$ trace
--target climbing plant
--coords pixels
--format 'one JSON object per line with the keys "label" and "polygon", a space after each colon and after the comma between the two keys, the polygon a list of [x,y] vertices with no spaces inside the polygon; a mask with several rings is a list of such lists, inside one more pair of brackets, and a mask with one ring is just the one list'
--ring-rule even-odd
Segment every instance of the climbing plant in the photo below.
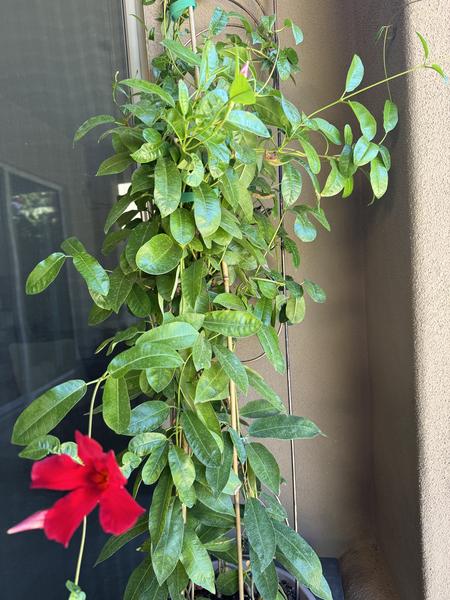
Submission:
{"label": "climbing plant", "polygon": [[[102,342],[95,352],[105,356],[106,370],[93,381],[70,380],[45,392],[25,409],[14,426],[12,442],[25,447],[19,455],[34,460],[32,486],[70,492],[51,508],[32,515],[9,532],[42,527],[48,537],[67,545],[76,529],[82,525],[81,546],[74,580],[67,583],[71,600],[86,598],[79,585],[88,514],[99,504],[101,527],[113,535],[106,543],[97,562],[105,561],[127,544],[133,544],[142,553],[142,561],[130,577],[124,593],[125,600],[144,598],[174,600],[208,594],[259,596],[265,600],[283,598],[275,564],[281,565],[321,600],[332,598],[316,553],[288,523],[287,513],[278,499],[283,478],[276,460],[261,439],[306,440],[322,435],[318,426],[306,418],[289,414],[282,400],[259,372],[238,358],[238,340],[253,335],[276,372],[285,373],[285,356],[278,341],[281,328],[302,322],[309,301],[323,303],[327,297],[320,286],[306,277],[287,275],[282,258],[287,251],[295,271],[300,266],[301,244],[314,242],[318,228],[330,230],[322,198],[351,195],[358,172],[368,177],[375,201],[387,192],[391,160],[386,137],[397,126],[398,112],[389,90],[383,113],[378,120],[360,100],[360,93],[416,70],[433,69],[444,77],[441,67],[429,61],[427,41],[420,35],[425,61],[407,70],[362,87],[364,68],[360,57],[353,56],[340,98],[306,115],[280,92],[277,83],[291,78],[299,71],[296,47],[304,41],[301,29],[288,18],[280,25],[275,16],[264,16],[255,23],[244,14],[215,9],[207,29],[195,35],[192,2],[177,1],[162,8],[160,53],[152,62],[154,81],[116,78],[113,88],[118,114],[95,116],[84,123],[74,135],[77,143],[96,126],[109,126],[100,139],[111,141],[114,153],[99,166],[98,177],[130,172],[130,187],[111,208],[104,227],[103,253],[119,256],[116,268],[107,272],[74,236],[64,241],[60,250],[41,261],[27,278],[26,293],[35,295],[46,289],[69,260],[85,281],[93,302],[88,321],[93,327],[123,310],[133,316],[133,324]],[[76,441],[60,441],[51,432],[91,390],[85,435],[76,433]],[[91,436],[100,419],[117,435],[118,454],[106,453]],[[348,111],[349,123],[341,130],[325,118],[327,109],[338,104]],[[277,36],[289,29],[293,45],[281,48]],[[125,488],[128,477],[134,479],[132,495]],[[189,14],[191,34],[185,30]]]}

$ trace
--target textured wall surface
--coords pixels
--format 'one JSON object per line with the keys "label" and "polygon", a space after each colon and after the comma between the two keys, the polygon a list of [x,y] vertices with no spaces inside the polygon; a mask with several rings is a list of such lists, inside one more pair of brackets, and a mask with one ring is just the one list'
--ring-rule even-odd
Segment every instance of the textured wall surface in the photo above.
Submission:
{"label": "textured wall surface", "polygon": [[[430,70],[393,84],[392,91],[401,112],[400,128],[390,142],[394,160],[389,194],[375,206],[366,208],[371,196],[363,182],[350,200],[328,199],[323,204],[332,225],[332,234],[321,232],[315,244],[303,245],[300,274],[316,281],[329,292],[326,305],[309,305],[305,323],[290,330],[295,412],[313,418],[329,436],[324,439],[297,443],[297,473],[301,531],[323,555],[338,556],[347,552],[343,564],[348,584],[346,598],[385,600],[395,597],[387,572],[391,573],[401,600],[446,600],[450,586],[448,566],[450,528],[448,411],[449,285],[448,221],[450,92]],[[352,53],[359,52],[366,65],[366,83],[382,78],[382,48],[374,42],[375,31],[383,24],[393,24],[394,38],[388,43],[388,68],[391,73],[421,60],[421,48],[414,31],[419,30],[429,38],[435,59],[444,62],[450,53],[448,0],[345,0],[339,1],[293,0],[280,2],[280,21],[287,16],[294,18],[304,30],[305,41],[300,50],[301,73],[296,86],[283,84],[286,95],[307,113],[339,96]],[[287,504],[291,497],[288,446],[281,442],[273,447],[281,461],[288,485],[284,495]],[[386,93],[385,88],[363,98],[380,116]],[[213,8],[206,0],[197,9],[200,30]],[[345,109],[327,115],[342,125],[351,118]],[[271,384],[285,396],[284,378],[272,375]],[[258,349],[245,345],[240,352],[245,359]],[[149,7],[147,21],[153,20],[155,7]],[[358,581],[351,582],[351,571],[358,572]],[[266,364],[259,364],[266,375],[270,371]],[[358,542],[375,538],[376,544]],[[383,555],[389,566],[385,572]]]}

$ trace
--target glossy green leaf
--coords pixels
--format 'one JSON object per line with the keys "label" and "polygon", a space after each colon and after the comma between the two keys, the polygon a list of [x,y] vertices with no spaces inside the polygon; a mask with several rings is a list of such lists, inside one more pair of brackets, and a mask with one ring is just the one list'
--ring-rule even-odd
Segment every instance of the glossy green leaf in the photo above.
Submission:
{"label": "glossy green leaf", "polygon": [[257,555],[263,570],[272,562],[275,553],[276,547],[276,542],[275,531],[271,521],[264,507],[257,498],[248,498],[245,505],[244,525],[247,537],[251,546]]}
{"label": "glossy green leaf", "polygon": [[215,362],[209,368],[204,370],[198,382],[195,395],[195,402],[198,403],[213,401],[225,398],[228,394],[228,386],[229,378],[225,370],[219,364]]}
{"label": "glossy green leaf", "polygon": [[243,302],[240,297],[234,294],[230,293],[219,293],[213,300],[214,304],[217,304],[224,307],[228,309],[243,310],[246,308]]}
{"label": "glossy green leaf", "polygon": [[152,304],[149,296],[146,291],[141,288],[138,284],[134,284],[127,298],[127,305],[132,313],[137,317],[142,318],[148,317],[152,311]]}
{"label": "glossy green leaf", "polygon": [[230,87],[229,92],[230,101],[240,104],[246,105],[250,105],[255,104],[256,98],[254,91],[247,78],[243,74],[238,71]]}
{"label": "glossy green leaf", "polygon": [[341,192],[345,184],[345,179],[339,170],[336,162],[332,160],[331,165],[331,169],[327,179],[324,187],[321,193],[321,196],[326,197],[331,197],[336,195]]}
{"label": "glossy green leaf", "polygon": [[[164,434],[151,431],[141,431],[147,429],[155,429],[162,423],[161,419],[166,419],[168,414],[166,405],[162,406],[163,403],[157,401],[152,402],[147,402],[134,408],[133,411],[131,427],[137,433],[131,440],[128,447],[129,451],[140,457],[147,455],[166,445],[167,440]],[[153,408],[151,404],[158,405]]]}
{"label": "glossy green leaf", "polygon": [[247,394],[249,385],[247,373],[243,365],[235,353],[224,346],[220,345],[213,345],[214,353],[223,369],[229,378],[233,380],[239,389],[245,394]]}
{"label": "glossy green leaf", "polygon": [[215,466],[220,462],[220,450],[212,434],[194,412],[186,411],[181,414],[181,424],[187,440],[195,455],[202,464]]}
{"label": "glossy green leaf", "polygon": [[190,507],[192,506],[189,500],[189,493],[194,483],[196,475],[195,467],[191,457],[183,449],[176,446],[171,446],[168,456],[168,460],[174,483],[180,497],[180,501]]}
{"label": "glossy green leaf", "polygon": [[103,562],[118,552],[123,547],[131,541],[144,533],[148,532],[147,516],[143,514],[138,520],[134,526],[123,534],[116,536],[111,536],[103,547],[96,561],[95,566]]}
{"label": "glossy green leaf", "polygon": [[311,169],[312,173],[316,175],[320,172],[321,168],[321,164],[319,155],[314,147],[309,141],[302,137],[299,138],[300,143],[304,150],[309,167]]}
{"label": "glossy green leaf", "polygon": [[158,232],[159,225],[158,220],[154,220],[140,223],[131,231],[125,250],[125,254],[127,261],[133,269],[138,269],[135,261],[138,250]]}
{"label": "glossy green leaf", "polygon": [[242,184],[236,172],[232,169],[227,169],[223,174],[220,180],[219,185],[225,199],[230,206],[238,213],[242,211],[243,215],[248,221],[252,221],[253,211],[253,205],[250,193]]}
{"label": "glossy green leaf", "polygon": [[76,142],[83,138],[84,136],[96,127],[103,124],[106,124],[115,122],[115,118],[110,115],[98,115],[90,118],[85,121],[77,130],[74,136],[74,142]]}
{"label": "glossy green leaf", "polygon": [[178,100],[182,114],[185,116],[189,109],[189,105],[190,101],[188,88],[185,82],[181,78],[178,82]]}
{"label": "glossy green leaf", "polygon": [[61,445],[59,439],[52,435],[45,435],[35,439],[29,444],[19,453],[19,457],[35,461],[40,460],[50,454],[55,454],[59,453]]}
{"label": "glossy green leaf", "polygon": [[272,405],[274,409],[278,411],[285,412],[286,410],[282,401],[279,395],[275,393],[273,389],[271,388],[260,374],[254,370],[246,366],[246,369],[250,386],[254,389],[260,394],[262,398],[266,400]]}
{"label": "glossy green leaf", "polygon": [[374,194],[378,199],[382,197],[386,192],[388,187],[388,172],[381,159],[377,157],[371,161],[370,180],[372,188]]}
{"label": "glossy green leaf", "polygon": [[178,243],[182,246],[189,244],[195,236],[195,223],[193,213],[185,208],[177,208],[170,216],[170,229],[172,236],[175,240]]}
{"label": "glossy green leaf", "polygon": [[195,584],[207,590],[213,594],[215,593],[215,578],[214,569],[208,553],[196,534],[189,526],[185,530],[181,559],[183,565],[190,580]]}
{"label": "glossy green leaf", "polygon": [[208,330],[227,336],[238,337],[247,337],[257,333],[261,326],[261,321],[250,313],[244,311],[224,310],[219,310],[205,313],[204,327]]}
{"label": "glossy green leaf", "polygon": [[302,190],[302,177],[299,171],[289,163],[284,166],[281,186],[281,190],[285,206],[288,208],[294,204],[298,199]]}
{"label": "glossy green leaf", "polygon": [[167,216],[175,211],[180,202],[181,196],[181,177],[177,166],[170,157],[162,157],[157,160],[155,171],[155,178],[154,199],[155,203],[159,209],[162,217]]}
{"label": "glossy green leaf", "polygon": [[105,222],[104,231],[107,234],[113,224],[117,222],[117,221],[130,205],[131,201],[130,197],[127,195],[119,197],[118,201],[113,205],[109,212]]}
{"label": "glossy green leaf", "polygon": [[383,119],[384,129],[386,133],[390,132],[397,126],[398,122],[398,109],[395,103],[388,98],[385,102],[383,114]]}
{"label": "glossy green leaf", "polygon": [[39,262],[29,275],[26,282],[26,292],[28,295],[32,295],[40,293],[44,290],[55,280],[64,264],[66,257],[63,253],[57,252],[53,253],[45,259]]}
{"label": "glossy green leaf", "polygon": [[364,136],[362,136],[355,145],[353,152],[353,158],[355,166],[362,166],[369,163],[377,156],[379,149],[377,145],[371,142]]}
{"label": "glossy green leaf", "polygon": [[263,324],[257,334],[259,340],[266,355],[278,373],[284,373],[286,366],[284,356],[280,349],[278,335],[274,328],[270,325]]}
{"label": "glossy green leaf", "polygon": [[122,271],[120,267],[117,267],[110,276],[110,286],[106,300],[110,307],[114,312],[118,313],[121,307],[127,299],[133,287],[134,279],[125,275]]}
{"label": "glossy green leaf", "polygon": [[[129,426],[124,433],[127,435],[136,435],[151,432],[156,429],[168,418],[170,410],[168,406],[162,401],[153,400],[144,402],[132,409]],[[147,442],[152,443],[156,441],[155,436],[150,436]],[[132,451],[137,453],[136,449],[131,448]]]}
{"label": "glossy green leaf", "polygon": [[286,304],[286,315],[291,323],[299,323],[303,321],[305,316],[306,306],[304,297],[290,297]]}
{"label": "glossy green leaf", "polygon": [[192,357],[196,370],[207,369],[211,366],[212,350],[209,340],[205,337],[205,333],[202,331],[199,335],[193,346]]}
{"label": "glossy green leaf", "polygon": [[278,577],[274,562],[272,560],[266,568],[262,568],[261,562],[258,556],[250,545],[250,564],[252,575],[252,580],[261,596],[265,600],[281,600],[280,595],[278,592]]}
{"label": "glossy green leaf", "polygon": [[140,336],[137,341],[137,345],[150,342],[161,342],[164,346],[168,346],[176,350],[186,349],[192,347],[199,335],[197,330],[190,324],[182,321],[172,321],[153,328],[147,331]]}
{"label": "glossy green leaf", "polygon": [[277,461],[269,450],[262,444],[253,442],[246,445],[247,458],[255,474],[262,484],[272,491],[276,495],[278,495],[280,490],[280,470]]}
{"label": "glossy green leaf", "polygon": [[162,473],[153,492],[152,500],[149,513],[148,527],[149,525],[150,536],[153,546],[157,544],[162,533],[167,514],[170,507],[172,497],[173,485],[172,477],[168,468],[166,468]]}
{"label": "glossy green leaf", "polygon": [[245,418],[258,418],[268,416],[272,416],[280,413],[280,409],[274,408],[273,404],[268,401],[264,399],[259,399],[257,400],[252,400],[248,401],[245,405],[241,407],[240,412],[241,416]]}
{"label": "glossy green leaf", "polygon": [[313,550],[301,536],[283,523],[278,521],[272,521],[276,532],[277,546],[277,558],[286,569],[317,596],[323,600],[332,600],[331,592],[327,583],[322,574],[322,569],[320,561],[316,554]]}
{"label": "glossy green leaf", "polygon": [[203,260],[199,259],[191,263],[189,267],[182,272],[181,277],[181,284],[183,300],[193,311],[204,286],[203,274],[204,264]]}
{"label": "glossy green leaf", "polygon": [[361,130],[364,136],[370,141],[375,137],[377,130],[377,124],[375,119],[368,109],[360,103],[355,101],[349,101],[349,104],[358,120]]}
{"label": "glossy green leaf", "polygon": [[238,572],[235,568],[230,570],[224,571],[219,574],[216,581],[217,593],[227,596],[233,596],[238,590]]}
{"label": "glossy green leaf", "polygon": [[109,377],[105,383],[102,399],[102,408],[104,420],[108,427],[117,433],[120,433],[127,429],[130,423],[131,410],[130,406],[130,402],[127,385],[123,378],[115,378]]}
{"label": "glossy green leaf", "polygon": [[159,234],[153,237],[140,248],[136,255],[136,263],[139,268],[146,273],[154,275],[166,274],[176,268],[179,263],[182,256],[182,249],[171,237],[166,234]]}
{"label": "glossy green leaf", "polygon": [[320,303],[324,303],[326,300],[326,294],[322,288],[317,284],[309,280],[305,279],[302,285],[304,289],[314,302]]}
{"label": "glossy green leaf", "polygon": [[309,243],[314,241],[317,236],[317,231],[315,227],[311,222],[306,211],[302,211],[298,213],[294,223],[294,231],[297,237],[303,242]]}
{"label": "glossy green leaf", "polygon": [[178,562],[177,566],[169,577],[166,583],[168,587],[169,593],[171,600],[185,600],[184,591],[188,585],[189,579],[183,566],[181,562]]}
{"label": "glossy green leaf", "polygon": [[253,113],[241,110],[232,110],[227,117],[227,122],[240,130],[249,132],[261,137],[268,138],[272,136],[263,122]]}
{"label": "glossy green leaf", "polygon": [[249,426],[249,434],[254,437],[263,438],[286,439],[303,439],[312,438],[322,434],[319,428],[312,422],[305,418],[292,415],[278,415],[276,416],[264,417],[256,420]]}
{"label": "glossy green leaf", "polygon": [[158,583],[162,585],[174,570],[180,557],[183,543],[184,531],[184,525],[181,505],[179,501],[173,498],[165,517],[164,526],[160,537],[158,541],[154,546],[152,550],[152,563]]}
{"label": "glossy green leaf", "polygon": [[336,145],[342,145],[342,140],[340,132],[338,128],[326,120],[322,118],[315,118],[314,121],[318,127],[318,128],[327,138],[331,142]]}
{"label": "glossy green leaf", "polygon": [[94,257],[87,253],[84,247],[77,238],[72,237],[65,240],[61,245],[64,252],[73,258],[73,263],[75,267],[84,279],[90,290],[94,293],[104,296],[108,294],[110,286],[109,278],[107,273]]}
{"label": "glossy green leaf", "polygon": [[150,368],[145,370],[147,380],[152,389],[158,393],[164,390],[169,384],[173,378],[174,374],[174,370],[172,369]]}
{"label": "glossy green leaf", "polygon": [[233,457],[233,446],[229,436],[224,436],[223,441],[224,442],[223,453],[221,462],[214,465],[208,465],[205,472],[208,485],[217,497],[221,492],[226,493],[234,493],[235,489],[231,491],[226,489],[230,480]]}
{"label": "glossy green leaf", "polygon": [[121,173],[133,164],[133,161],[128,152],[121,152],[104,160],[101,164],[96,174],[98,176],[103,176],[117,174]]}
{"label": "glossy green leaf", "polygon": [[138,370],[157,367],[162,368],[175,368],[181,365],[183,361],[179,355],[170,346],[160,342],[154,343],[144,342],[117,355],[110,363],[108,367],[108,371],[113,377],[118,378],[133,370]]}
{"label": "glossy green leaf", "polygon": [[120,84],[125,85],[133,89],[134,91],[141,92],[148,94],[152,94],[157,96],[167,104],[173,107],[176,105],[171,95],[158,85],[145,80],[139,79],[125,79],[120,82]]}
{"label": "glossy green leaf", "polygon": [[166,586],[160,587],[160,586],[153,570],[152,564],[150,556],[147,556],[143,561],[132,573],[128,581],[123,598],[123,600],[167,600],[167,590]]}
{"label": "glossy green leaf", "polygon": [[355,54],[353,58],[347,74],[345,90],[347,93],[355,90],[360,84],[364,76],[364,66],[359,56]]}
{"label": "glossy green leaf", "polygon": [[174,54],[176,58],[180,59],[184,62],[190,66],[196,67],[200,67],[201,61],[201,57],[192,51],[190,48],[186,47],[176,40],[165,39],[160,43],[164,46],[172,53]]}
{"label": "glossy green leaf", "polygon": [[27,445],[35,439],[48,433],[56,426],[83,397],[87,391],[87,387],[85,382],[81,380],[71,380],[58,385],[52,388],[34,400],[21,414],[15,423],[12,435],[12,443],[20,445]]}
{"label": "glossy green leaf", "polygon": [[161,444],[153,448],[150,455],[144,465],[141,472],[142,480],[146,485],[154,484],[159,478],[167,463],[168,455],[168,443],[164,444]]}
{"label": "glossy green leaf", "polygon": [[288,515],[286,510],[282,504],[279,499],[267,493],[262,492],[259,497],[266,507],[266,511],[270,516],[273,519],[284,522],[288,519]]}
{"label": "glossy green leaf", "polygon": [[208,237],[213,235],[217,230],[220,225],[221,219],[221,210],[220,201],[216,189],[211,188],[208,184],[204,183],[193,190],[194,196],[194,216],[197,227],[203,237]]}

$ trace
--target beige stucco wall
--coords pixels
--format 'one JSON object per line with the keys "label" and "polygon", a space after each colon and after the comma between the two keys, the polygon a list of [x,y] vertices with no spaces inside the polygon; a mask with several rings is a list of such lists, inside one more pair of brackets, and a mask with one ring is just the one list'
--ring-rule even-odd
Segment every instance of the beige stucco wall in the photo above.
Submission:
{"label": "beige stucco wall", "polygon": [[[314,419],[327,434],[327,438],[296,443],[298,491],[301,530],[322,555],[337,556],[356,549],[345,565],[362,573],[357,585],[348,587],[348,598],[386,600],[394,597],[391,585],[386,580],[377,593],[374,581],[386,561],[401,600],[444,600],[448,593],[449,518],[448,465],[448,353],[449,343],[447,282],[449,273],[447,192],[450,172],[449,132],[449,88],[444,87],[433,73],[420,73],[392,87],[401,111],[401,126],[393,138],[394,165],[389,195],[371,208],[366,206],[371,196],[362,184],[350,200],[330,199],[323,202],[332,226],[332,233],[321,232],[316,242],[302,247],[302,263],[298,277],[313,278],[329,292],[326,305],[309,305],[305,323],[290,330],[295,412]],[[420,49],[413,30],[418,29],[428,36],[437,60],[450,56],[448,26],[450,11],[447,0],[424,0],[420,2],[365,0],[322,1],[310,0],[280,2],[280,20],[287,16],[297,19],[306,36],[300,51],[301,71],[296,86],[283,84],[287,96],[307,112],[339,96],[352,53],[358,51],[367,66],[366,80],[370,82],[381,75],[381,48],[374,45],[374,34],[381,25],[392,22],[398,26],[389,50],[389,70],[394,71],[420,59]],[[289,504],[291,495],[288,444],[273,444],[288,482],[283,498]],[[212,9],[212,3],[200,1],[197,16],[200,29]],[[358,554],[360,540],[377,539],[377,556],[369,560],[370,543]],[[369,102],[380,113],[386,92],[374,94]],[[286,396],[284,378],[269,374],[273,386]],[[331,115],[342,125],[350,117],[343,109]],[[257,349],[242,347],[242,358],[251,355]],[[147,9],[147,20],[151,23],[155,8]],[[270,374],[270,367],[263,363],[257,367]]]}

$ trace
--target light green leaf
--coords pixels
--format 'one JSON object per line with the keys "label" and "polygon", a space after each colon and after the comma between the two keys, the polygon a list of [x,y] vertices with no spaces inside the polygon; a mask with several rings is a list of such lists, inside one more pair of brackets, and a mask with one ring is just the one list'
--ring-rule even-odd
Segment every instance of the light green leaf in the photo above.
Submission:
{"label": "light green leaf", "polygon": [[105,222],[104,231],[107,234],[111,227],[127,209],[131,202],[130,196],[126,195],[119,197],[119,199],[112,207],[109,212]]}
{"label": "light green leaf", "polygon": [[199,335],[197,330],[190,324],[182,321],[171,321],[173,322],[164,323],[147,331],[140,336],[137,341],[137,345],[150,342],[159,342],[176,350],[186,349],[192,347]]}
{"label": "light green leaf", "polygon": [[232,110],[227,118],[227,122],[240,130],[249,132],[264,138],[268,138],[272,136],[264,123],[253,113],[241,110]]}
{"label": "light green leaf", "polygon": [[387,99],[384,106],[383,119],[384,129],[386,133],[390,132],[397,126],[398,122],[398,109],[395,103],[389,99]]}
{"label": "light green leaf", "polygon": [[302,137],[299,137],[299,141],[306,155],[307,161],[310,168],[313,174],[318,174],[321,169],[321,163],[319,155],[314,147],[309,141]]}
{"label": "light green leaf", "polygon": [[175,40],[165,39],[160,43],[165,47],[178,58],[190,66],[195,67],[200,67],[201,61],[201,57],[188,48],[184,46],[179,42]]}
{"label": "light green leaf", "polygon": [[115,118],[110,115],[98,115],[90,118],[85,121],[77,130],[74,136],[74,142],[76,142],[83,138],[86,134],[99,125],[111,123],[115,122]]}
{"label": "light green leaf", "polygon": [[181,78],[178,82],[178,101],[180,106],[181,112],[185,117],[188,112],[190,100],[188,87],[184,81]]}
{"label": "light green leaf", "polygon": [[173,107],[175,106],[174,100],[170,94],[163,89],[159,85],[140,79],[127,79],[121,81],[120,84],[125,85],[129,87],[138,92],[142,92],[148,94],[152,94],[157,96],[167,104]]}
{"label": "light green leaf", "polygon": [[321,196],[326,197],[331,197],[337,195],[343,188],[345,184],[345,179],[339,170],[336,162],[331,160],[331,169],[327,179],[324,187],[321,193]]}
{"label": "light green leaf", "polygon": [[177,208],[170,216],[170,231],[176,242],[183,246],[189,244],[195,236],[195,221],[192,212],[184,208]]}
{"label": "light green leaf", "polygon": [[192,188],[198,187],[202,182],[204,178],[205,174],[205,169],[202,161],[197,154],[191,154],[190,157],[191,161],[189,165],[189,170],[185,170],[183,173],[183,179],[187,185],[188,185]]}
{"label": "light green leaf", "polygon": [[[215,465],[208,465],[206,468],[206,479],[209,486],[213,492],[217,497],[221,492],[232,495],[236,490],[237,486],[231,490],[227,489],[230,479],[235,474],[232,472],[233,450],[233,446],[229,437],[225,435],[223,439],[224,443],[222,461]],[[240,485],[240,480],[237,478],[237,485]],[[203,406],[210,406],[208,405],[200,405]]]}
{"label": "light green leaf", "polygon": [[353,152],[353,158],[355,166],[362,166],[372,161],[377,155],[379,151],[379,147],[375,144],[371,142],[364,136],[362,136],[355,145]]}
{"label": "light green leaf", "polygon": [[377,124],[375,119],[368,109],[360,103],[355,101],[349,101],[349,104],[358,120],[361,130],[364,136],[370,141],[375,137],[377,130]]}
{"label": "light green leaf", "polygon": [[201,294],[204,287],[203,273],[204,263],[202,258],[191,263],[189,267],[182,272],[181,277],[181,286],[183,299],[192,310],[194,310],[197,302]]}
{"label": "light green leaf", "polygon": [[125,252],[126,260],[133,269],[138,269],[135,261],[138,250],[158,232],[159,226],[158,218],[153,220],[140,223],[131,231],[126,247]]}
{"label": "light green leaf", "polygon": [[298,238],[302,241],[308,243],[312,242],[316,239],[317,231],[315,227],[311,222],[306,211],[299,211],[295,220],[294,225],[294,231]]}
{"label": "light green leaf", "polygon": [[110,286],[108,294],[106,298],[107,303],[114,312],[118,313],[121,307],[127,299],[131,291],[134,282],[133,278],[125,276],[120,267],[117,267],[110,276]]}
{"label": "light green leaf", "polygon": [[159,234],[153,237],[140,248],[136,255],[136,263],[139,269],[149,274],[156,275],[166,274],[176,268],[179,263],[182,256],[182,249],[171,237],[166,234]]}
{"label": "light green leaf", "polygon": [[74,266],[84,279],[90,291],[105,297],[109,293],[110,282],[107,273],[94,257],[87,253],[84,247],[77,238],[71,237],[64,241],[61,246],[65,253],[72,257]]}
{"label": "light green leaf", "polygon": [[209,341],[206,337],[204,331],[201,331],[197,339],[194,344],[192,352],[192,357],[196,370],[199,371],[202,369],[207,369],[211,366],[212,350],[211,345]]}
{"label": "light green leaf", "polygon": [[179,492],[180,501],[190,507],[193,505],[189,500],[191,490],[195,480],[196,474],[195,467],[191,457],[183,449],[176,446],[171,446],[168,456],[169,464],[175,486]]}
{"label": "light green leaf", "polygon": [[168,345],[158,342],[156,343],[142,343],[119,354],[111,361],[108,367],[108,371],[113,377],[118,378],[133,370],[139,370],[158,367],[161,368],[175,368],[183,364],[183,362],[180,356]]}
{"label": "light green leaf", "polygon": [[276,409],[270,402],[264,399],[254,400],[248,401],[245,405],[241,407],[240,412],[241,416],[245,418],[258,418],[267,416],[271,416],[281,413],[280,409]]}
{"label": "light green leaf", "polygon": [[382,197],[386,192],[388,187],[388,172],[381,159],[377,157],[371,161],[370,180],[372,188],[374,194],[378,199]]}
{"label": "light green leaf", "polygon": [[247,458],[255,474],[262,484],[272,491],[276,495],[278,495],[280,490],[280,470],[276,460],[270,451],[262,444],[253,442],[246,445]]}
{"label": "light green leaf", "polygon": [[198,382],[195,395],[195,402],[200,403],[223,399],[227,397],[228,393],[228,386],[229,378],[224,369],[217,363],[213,363],[209,368],[204,370]]}
{"label": "light green leaf", "polygon": [[196,414],[190,411],[184,411],[181,416],[181,424],[187,440],[195,455],[202,464],[207,465],[215,466],[220,463],[221,455],[220,450],[213,436],[209,430],[197,416]]}
{"label": "light green leaf", "polygon": [[221,210],[220,201],[216,189],[211,188],[208,184],[204,183],[193,190],[194,198],[194,212],[195,222],[199,231],[204,238],[212,236],[220,226],[221,218]]}
{"label": "light green leaf", "polygon": [[355,90],[360,84],[364,76],[364,66],[359,56],[355,54],[353,58],[347,74],[345,90],[347,93]]}
{"label": "light green leaf", "polygon": [[48,433],[61,421],[85,394],[87,389],[85,381],[79,380],[71,380],[58,385],[47,391],[42,395],[35,399],[20,415],[15,423],[12,435],[12,443],[20,445],[27,445],[35,439]]}
{"label": "light green leaf", "polygon": [[271,563],[275,554],[276,544],[275,531],[272,522],[267,514],[265,509],[257,498],[248,498],[245,505],[244,525],[247,537],[251,546],[255,551],[261,564],[261,568],[264,569]]}
{"label": "light green leaf", "polygon": [[162,157],[157,160],[155,171],[155,179],[154,200],[160,211],[162,217],[168,216],[178,207],[181,197],[181,177],[178,168],[171,158],[167,157]]}
{"label": "light green leaf", "polygon": [[157,544],[163,529],[167,513],[169,509],[172,497],[173,483],[169,469],[167,467],[162,473],[154,490],[152,498],[152,501],[149,512],[149,518],[148,522],[151,540],[154,547]]}
{"label": "light green leaf", "polygon": [[286,304],[286,315],[291,323],[299,323],[303,321],[305,316],[306,306],[304,297],[293,297],[291,296],[288,300]]}
{"label": "light green leaf", "polygon": [[164,390],[169,384],[173,378],[174,374],[174,370],[172,369],[150,368],[146,370],[146,377],[148,382],[152,389],[158,393]]}
{"label": "light green leaf", "polygon": [[149,296],[146,291],[141,288],[138,284],[134,284],[132,288],[130,293],[127,298],[127,305],[130,310],[136,317],[143,318],[147,317],[151,314],[152,310],[152,304]]}
{"label": "light green leaf", "polygon": [[276,532],[277,544],[277,558],[286,569],[303,584],[307,587],[317,596],[323,600],[332,600],[331,592],[327,583],[322,574],[322,569],[320,561],[316,554],[302,537],[283,523],[276,520],[272,522]]}
{"label": "light green leaf", "polygon": [[60,442],[58,438],[52,435],[45,435],[35,439],[29,444],[19,453],[19,457],[29,459],[35,461],[40,460],[50,454],[57,454],[60,450]]}
{"label": "light green leaf", "polygon": [[[164,434],[153,432],[143,432],[136,435],[131,440],[128,447],[129,451],[140,457],[142,457],[157,451],[158,449],[167,445],[167,440]],[[156,406],[154,411],[148,410],[148,406],[145,406],[145,410],[141,409],[138,414],[137,407],[132,410],[137,411],[133,415],[134,422],[133,427],[135,429],[142,429],[144,426],[144,421],[151,424],[152,428],[155,428],[153,423],[160,421],[165,412],[165,410],[161,408],[162,413],[156,413]],[[141,419],[138,426],[138,418]]]}
{"label": "light green leaf", "polygon": [[416,32],[417,37],[418,36],[423,48],[424,52],[424,58],[425,62],[428,58],[429,56],[429,47],[427,42],[425,38],[418,32]]}
{"label": "light green leaf", "polygon": [[260,328],[262,324],[260,320],[250,313],[245,311],[225,310],[218,310],[205,313],[204,328],[210,331],[222,334],[222,335],[236,337],[248,337],[256,333]]}
{"label": "light green leaf", "polygon": [[225,308],[239,310],[245,310],[246,307],[240,297],[235,294],[229,293],[220,293],[214,298],[213,303],[224,307]]}
{"label": "light green leaf", "polygon": [[[131,410],[130,422],[128,428],[123,434],[135,436],[149,432],[152,432],[156,429],[168,418],[170,410],[166,403],[158,400],[152,400],[141,403]],[[148,440],[152,444],[156,442],[156,438],[152,435]],[[135,445],[129,449],[136,453],[138,453]]]}
{"label": "light green leaf", "polygon": [[61,269],[65,261],[66,257],[63,253],[56,252],[53,253],[45,259],[39,262],[29,275],[26,282],[26,292],[28,295],[32,295],[40,293],[44,290],[55,280]]}
{"label": "light green leaf", "polygon": [[333,144],[337,145],[341,145],[342,143],[341,135],[338,128],[324,119],[320,118],[315,118],[313,120],[320,130]]}
{"label": "light green leaf", "polygon": [[263,438],[288,439],[303,439],[312,438],[322,434],[315,424],[305,418],[292,415],[276,415],[278,416],[264,417],[253,422],[249,428],[249,434],[254,437]]}
{"label": "light green leaf", "polygon": [[242,211],[245,217],[249,221],[251,221],[253,216],[253,205],[251,196],[248,190],[242,184],[236,172],[232,169],[227,169],[220,178],[219,185],[224,197],[227,202],[234,210],[236,212]]}
{"label": "light green leaf", "polygon": [[114,378],[110,377],[106,380],[103,392],[102,403],[103,418],[108,427],[117,433],[121,433],[129,427],[131,413],[130,402],[127,385],[123,378]]}
{"label": "light green leaf", "polygon": [[230,351],[228,348],[220,345],[213,345],[214,353],[229,378],[233,380],[239,389],[245,394],[247,394],[249,385],[247,373],[243,365],[235,353]]}
{"label": "light green leaf", "polygon": [[207,551],[193,530],[188,527],[185,530],[181,559],[183,565],[190,580],[195,584],[207,590],[213,594],[215,593],[215,578],[214,569],[211,560]]}
{"label": "light green leaf", "polygon": [[116,174],[121,173],[134,163],[128,152],[121,152],[110,157],[104,160],[101,164],[96,174],[98,176],[102,176]]}
{"label": "light green leaf", "polygon": [[250,105],[255,104],[256,98],[254,91],[247,78],[242,74],[238,71],[236,74],[229,91],[230,101],[241,104],[246,105]]}
{"label": "light green leaf", "polygon": [[284,166],[281,187],[282,194],[285,205],[288,208],[294,204],[300,196],[302,189],[302,177],[300,172],[289,163]]}
{"label": "light green leaf", "polygon": [[152,552],[152,563],[158,583],[162,585],[174,570],[180,557],[183,544],[184,530],[184,524],[181,505],[179,501],[173,498],[165,517],[164,526],[160,537],[158,541],[154,546]]}

